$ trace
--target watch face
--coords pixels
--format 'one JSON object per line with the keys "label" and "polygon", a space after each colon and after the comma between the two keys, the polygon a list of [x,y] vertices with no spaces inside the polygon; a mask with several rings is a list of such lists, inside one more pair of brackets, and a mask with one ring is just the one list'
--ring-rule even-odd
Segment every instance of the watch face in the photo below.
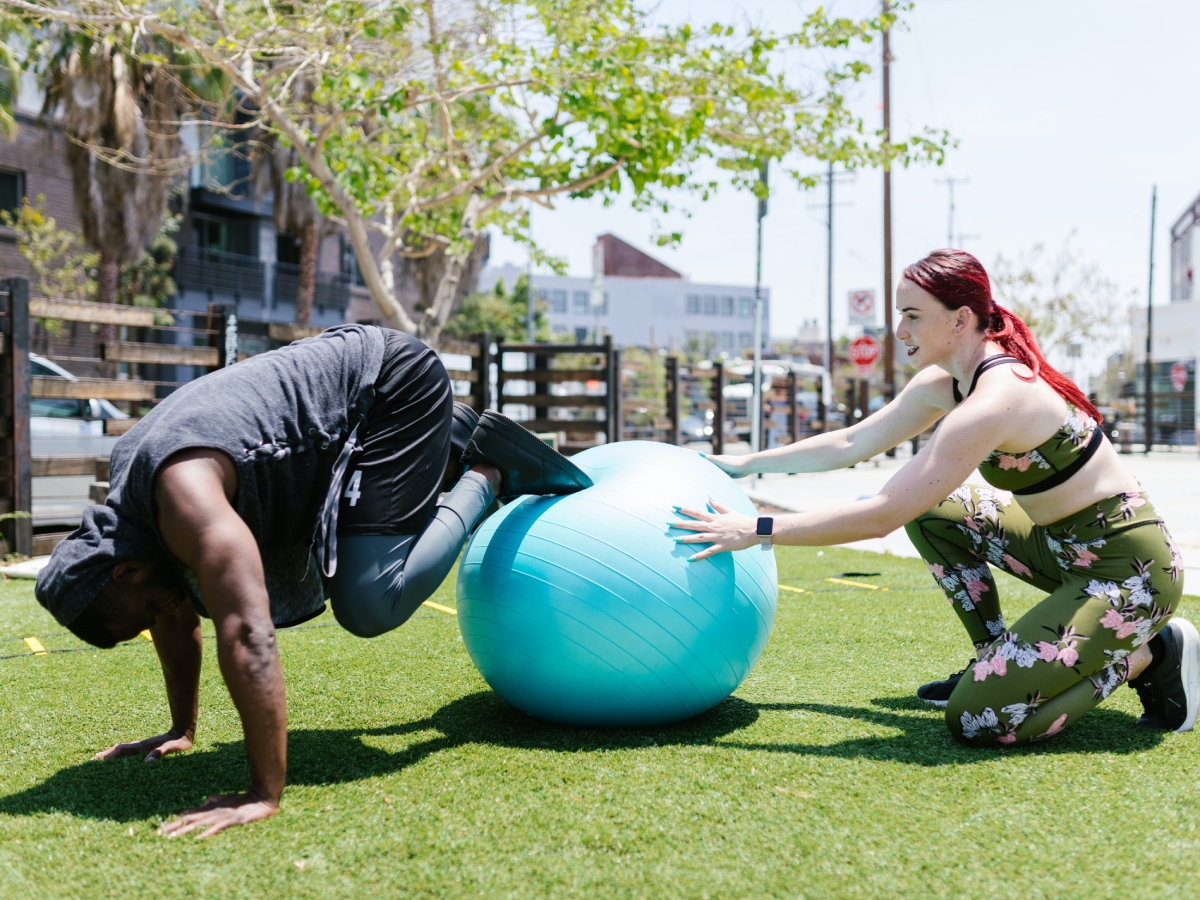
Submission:
{"label": "watch face", "polygon": [[773,517],[766,516],[758,518],[756,534],[760,536],[770,536],[773,532]]}

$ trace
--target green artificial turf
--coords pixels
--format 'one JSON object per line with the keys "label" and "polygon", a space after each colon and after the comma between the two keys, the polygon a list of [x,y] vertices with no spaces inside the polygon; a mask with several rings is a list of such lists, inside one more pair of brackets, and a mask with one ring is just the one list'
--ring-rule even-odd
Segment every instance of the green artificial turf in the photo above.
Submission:
{"label": "green artificial turf", "polygon": [[[469,662],[452,616],[426,608],[398,631],[373,641],[357,640],[323,619],[279,636],[289,695],[289,788],[277,817],[203,841],[165,840],[154,833],[161,820],[213,793],[241,789],[248,779],[239,726],[207,643],[197,748],[159,763],[90,761],[98,747],[159,732],[169,723],[155,653],[142,639],[106,652],[68,652],[0,659],[0,897],[152,896],[157,897],[757,897],[1196,897],[1200,865],[1200,735],[1165,735],[1136,728],[1137,696],[1124,689],[1061,736],[1026,750],[971,751],[953,743],[939,714],[912,699],[914,685],[962,667],[971,648],[921,562],[831,549],[778,549],[781,582],[813,593],[781,592],[775,630],[761,662],[731,699],[689,723],[651,730],[587,731],[545,725],[516,712],[490,692]],[[23,636],[36,635],[51,650],[81,646],[36,606],[29,581],[0,585],[0,656],[24,652]],[[1037,593],[1005,577],[1002,586],[1010,622],[1037,597]],[[849,571],[881,573],[852,579],[889,587],[878,591],[823,581]],[[453,605],[452,578],[434,600]],[[1200,615],[1200,603],[1188,597],[1181,612]]]}

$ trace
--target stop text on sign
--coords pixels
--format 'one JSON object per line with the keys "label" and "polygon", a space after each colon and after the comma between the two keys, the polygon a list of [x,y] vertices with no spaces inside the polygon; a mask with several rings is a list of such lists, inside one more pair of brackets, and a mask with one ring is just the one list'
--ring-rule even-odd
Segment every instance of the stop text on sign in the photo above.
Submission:
{"label": "stop text on sign", "polygon": [[880,357],[880,343],[870,336],[862,336],[851,342],[848,349],[850,359],[859,369],[864,371],[870,369]]}

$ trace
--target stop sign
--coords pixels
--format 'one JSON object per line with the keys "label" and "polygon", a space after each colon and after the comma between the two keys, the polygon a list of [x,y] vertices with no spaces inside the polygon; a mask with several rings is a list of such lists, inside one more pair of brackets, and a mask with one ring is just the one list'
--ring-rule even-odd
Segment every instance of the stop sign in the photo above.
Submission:
{"label": "stop sign", "polygon": [[1181,392],[1185,389],[1188,379],[1188,372],[1186,366],[1181,363],[1174,363],[1170,370],[1170,379],[1172,387],[1175,392]]}
{"label": "stop sign", "polygon": [[862,336],[851,342],[848,349],[850,360],[856,364],[860,370],[867,370],[877,361],[880,355],[880,345],[875,339],[869,336]]}

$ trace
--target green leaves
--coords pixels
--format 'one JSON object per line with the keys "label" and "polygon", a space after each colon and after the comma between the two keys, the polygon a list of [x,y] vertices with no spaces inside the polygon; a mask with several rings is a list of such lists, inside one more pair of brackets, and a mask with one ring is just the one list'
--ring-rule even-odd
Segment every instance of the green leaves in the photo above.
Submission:
{"label": "green leaves", "polygon": [[[164,6],[150,0],[89,0],[80,7],[121,21],[71,26],[100,39],[120,39],[135,27],[170,41],[229,80],[242,113],[296,147],[307,185],[324,214],[374,236],[371,255],[364,240],[356,240],[364,277],[387,316],[404,328],[414,324],[395,301],[391,254],[418,256],[439,245],[457,254],[489,225],[517,237],[516,210],[531,201],[550,206],[561,198],[630,198],[639,209],[666,211],[681,190],[703,201],[718,185],[696,174],[714,164],[736,188],[753,189],[763,159],[802,185],[810,184],[811,159],[832,160],[847,168],[941,160],[949,137],[933,131],[889,143],[867,129],[846,103],[845,90],[872,71],[865,54],[882,28],[895,25],[895,15],[850,19],[816,9],[793,33],[779,34],[727,24],[655,26],[635,0],[297,0],[277,6],[250,0]],[[430,297],[438,321],[445,322],[451,308]],[[48,11],[60,9],[52,0],[40,0]]]}

